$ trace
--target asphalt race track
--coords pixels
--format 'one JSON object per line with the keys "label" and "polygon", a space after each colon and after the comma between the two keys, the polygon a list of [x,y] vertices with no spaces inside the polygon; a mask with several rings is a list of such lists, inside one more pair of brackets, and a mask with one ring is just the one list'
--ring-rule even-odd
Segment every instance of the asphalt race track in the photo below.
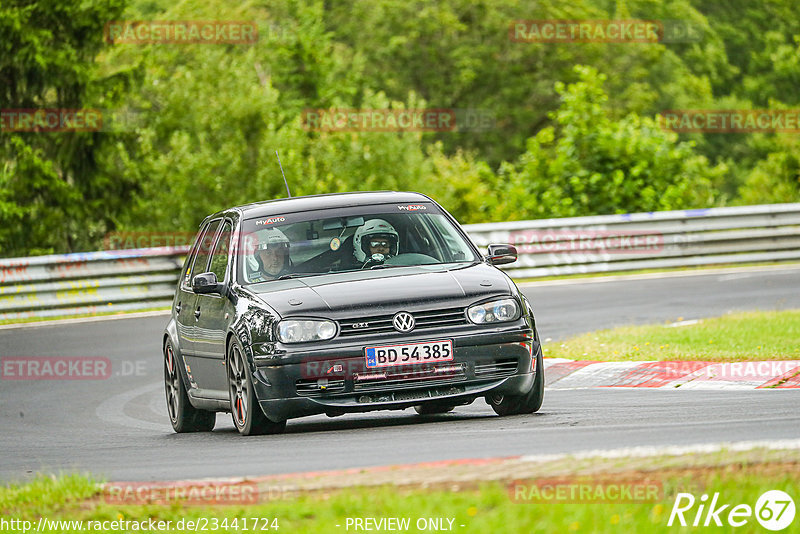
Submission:
{"label": "asphalt race track", "polygon": [[[236,434],[228,414],[218,414],[217,430],[210,434],[174,435],[167,419],[163,390],[160,336],[167,316],[159,316],[7,329],[0,329],[0,356],[104,356],[112,361],[112,374],[107,380],[79,381],[32,381],[0,380],[0,446],[4,452],[0,467],[0,481],[25,479],[36,472],[86,471],[115,480],[167,480],[221,476],[257,475],[462,458],[568,452],[645,445],[677,445],[727,441],[792,439],[800,437],[800,390],[703,391],[615,389],[548,390],[542,410],[536,415],[498,418],[482,400],[443,416],[420,418],[412,410],[343,416],[335,419],[320,416],[290,421],[285,435],[243,438]],[[576,333],[623,324],[659,322],[719,315],[735,310],[800,308],[800,267],[630,280],[540,284],[522,287],[533,302],[541,337],[557,340]]]}

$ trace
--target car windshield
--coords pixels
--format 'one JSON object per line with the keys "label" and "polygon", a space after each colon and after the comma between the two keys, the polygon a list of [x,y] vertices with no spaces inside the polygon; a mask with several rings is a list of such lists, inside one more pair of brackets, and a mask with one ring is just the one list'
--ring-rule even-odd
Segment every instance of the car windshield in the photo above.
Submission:
{"label": "car windshield", "polygon": [[273,280],[361,270],[406,266],[480,262],[480,257],[459,231],[434,203],[420,203],[354,207],[346,209],[327,210],[262,217],[243,221],[239,251],[243,251],[244,261],[240,262],[239,278],[242,284],[260,283]]}

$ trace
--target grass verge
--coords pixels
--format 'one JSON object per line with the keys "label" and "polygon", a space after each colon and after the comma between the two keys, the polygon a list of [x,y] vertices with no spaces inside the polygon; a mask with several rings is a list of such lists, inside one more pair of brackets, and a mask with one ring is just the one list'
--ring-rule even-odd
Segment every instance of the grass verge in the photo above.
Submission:
{"label": "grass verge", "polygon": [[[699,499],[700,495],[719,493],[719,503],[755,505],[760,495],[769,490],[782,490],[798,501],[797,487],[800,480],[800,450],[754,450],[740,452],[696,453],[679,456],[585,459],[576,461],[532,462],[522,470],[517,463],[509,477],[482,482],[479,477],[471,483],[448,481],[446,474],[439,473],[440,484],[434,488],[412,487],[390,484],[307,491],[250,505],[206,506],[109,504],[99,497],[95,481],[78,475],[55,477],[41,476],[25,484],[0,488],[0,511],[4,520],[21,519],[36,523],[41,515],[51,520],[92,521],[144,521],[149,520],[206,522],[209,531],[243,531],[243,518],[251,518],[248,530],[252,530],[252,518],[267,518],[258,528],[269,525],[271,531],[314,534],[355,532],[354,518],[408,518],[408,528],[384,531],[430,532],[431,519],[455,532],[471,533],[634,532],[673,532],[679,528],[667,525],[677,492],[689,492]],[[643,484],[658,489],[641,499],[611,499],[611,487]],[[736,532],[764,532],[754,516]],[[575,488],[591,487],[592,498],[573,499]],[[74,532],[79,530],[63,526],[49,532]],[[698,509],[697,505],[685,514],[690,523]],[[556,486],[568,488],[561,497],[553,490]],[[553,497],[544,495],[549,483]],[[193,530],[172,528],[170,532]],[[124,530],[109,528],[110,533]],[[238,529],[232,526],[238,517]],[[212,528],[215,518],[219,528]]]}
{"label": "grass verge", "polygon": [[561,342],[544,343],[545,356],[580,360],[584,359],[608,361],[648,361],[652,360],[709,361],[789,360],[800,359],[800,310],[749,312],[737,313],[715,318],[669,324],[621,327],[584,334]]}

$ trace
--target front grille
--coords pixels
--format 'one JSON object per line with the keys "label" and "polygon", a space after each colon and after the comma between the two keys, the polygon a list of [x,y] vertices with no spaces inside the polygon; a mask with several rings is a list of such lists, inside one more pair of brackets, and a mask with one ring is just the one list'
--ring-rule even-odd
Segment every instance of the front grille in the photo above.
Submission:
{"label": "front grille", "polygon": [[389,369],[382,371],[371,371],[367,373],[358,373],[353,376],[354,391],[389,389],[399,386],[413,385],[418,383],[425,386],[442,384],[457,381],[466,380],[466,372],[464,363],[458,364],[446,364],[405,371],[393,371]]}
{"label": "front grille", "polygon": [[[397,333],[392,324],[393,315],[376,316],[347,319],[339,321],[340,327],[340,337],[348,337],[371,334]],[[412,312],[415,322],[415,329],[411,332],[430,330],[443,327],[467,324],[464,308],[449,308],[447,309]]]}
{"label": "front grille", "polygon": [[342,379],[331,380],[333,379],[302,379],[296,381],[296,390],[298,395],[305,396],[319,395],[327,393],[336,393],[344,391],[345,387],[345,381]]}
{"label": "front grille", "polygon": [[494,361],[475,363],[474,368],[475,377],[502,376],[513,375],[516,371],[518,363],[516,359],[504,359]]}

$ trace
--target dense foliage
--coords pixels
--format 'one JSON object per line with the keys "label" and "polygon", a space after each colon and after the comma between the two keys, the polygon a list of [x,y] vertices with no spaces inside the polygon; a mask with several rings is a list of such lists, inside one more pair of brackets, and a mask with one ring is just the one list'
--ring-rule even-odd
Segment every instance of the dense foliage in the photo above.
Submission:
{"label": "dense foliage", "polygon": [[[85,108],[105,110],[108,119],[100,132],[0,132],[0,257],[100,248],[103,234],[113,231],[192,231],[206,214],[229,205],[284,196],[285,192],[274,152],[278,149],[294,195],[370,189],[418,190],[433,196],[463,222],[474,222],[701,207],[737,203],[800,201],[800,167],[797,134],[677,134],[661,129],[654,118],[661,110],[695,108],[722,109],[797,108],[800,102],[800,13],[793,0],[575,0],[564,4],[515,0],[441,0],[436,2],[381,0],[253,0],[249,2],[141,0],[41,0],[5,0],[0,6],[0,109]],[[700,37],[683,43],[528,43],[509,40],[509,24],[518,19],[610,19],[680,20],[700,30]],[[303,111],[310,108],[395,109],[446,108],[476,111],[494,117],[489,128],[433,132],[313,131],[303,125]],[[232,20],[257,22],[260,38],[253,44],[107,44],[102,37],[105,24],[114,20]]]}

